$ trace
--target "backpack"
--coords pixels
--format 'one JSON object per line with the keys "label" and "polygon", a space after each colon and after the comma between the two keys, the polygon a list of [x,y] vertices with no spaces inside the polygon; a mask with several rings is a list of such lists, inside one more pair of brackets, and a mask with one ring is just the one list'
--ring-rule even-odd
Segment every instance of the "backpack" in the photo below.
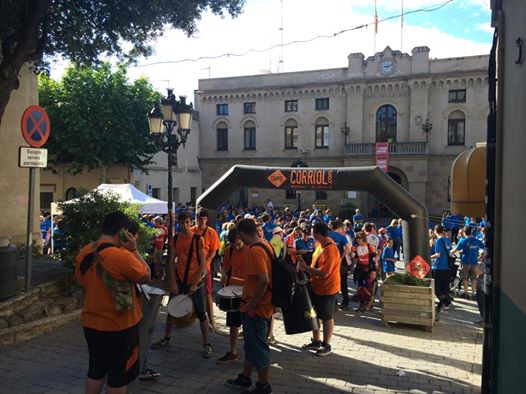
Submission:
{"label": "backpack", "polygon": [[297,281],[297,273],[295,268],[292,264],[288,263],[280,256],[275,256],[274,252],[270,252],[268,248],[262,243],[257,243],[253,246],[258,246],[265,250],[271,260],[272,276],[272,287],[268,286],[271,292],[273,305],[280,308],[286,308],[290,306],[293,300],[296,291]]}

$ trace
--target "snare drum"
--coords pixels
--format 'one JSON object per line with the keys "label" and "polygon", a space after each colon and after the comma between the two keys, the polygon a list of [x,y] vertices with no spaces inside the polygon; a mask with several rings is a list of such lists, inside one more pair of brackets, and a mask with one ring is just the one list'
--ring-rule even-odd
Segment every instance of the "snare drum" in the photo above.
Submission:
{"label": "snare drum", "polygon": [[194,323],[196,317],[191,298],[186,295],[177,295],[170,300],[167,307],[168,313],[172,316],[174,325],[180,328],[186,327]]}
{"label": "snare drum", "polygon": [[236,312],[240,310],[243,287],[238,285],[230,285],[232,286],[227,286],[218,290],[216,298],[216,302],[220,310],[227,312]]}

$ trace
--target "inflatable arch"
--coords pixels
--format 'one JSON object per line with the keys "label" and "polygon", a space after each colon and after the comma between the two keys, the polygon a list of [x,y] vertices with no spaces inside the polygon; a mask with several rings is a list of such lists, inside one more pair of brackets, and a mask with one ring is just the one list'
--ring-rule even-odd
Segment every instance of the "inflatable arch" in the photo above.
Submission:
{"label": "inflatable arch", "polygon": [[197,205],[215,212],[226,200],[234,190],[243,187],[253,187],[280,190],[290,189],[301,190],[347,190],[366,191],[372,194],[403,220],[405,258],[407,262],[419,255],[429,262],[428,221],[428,215],[427,208],[383,171],[376,167],[295,168],[287,167],[272,167],[241,165],[235,165],[203,193],[197,200]]}

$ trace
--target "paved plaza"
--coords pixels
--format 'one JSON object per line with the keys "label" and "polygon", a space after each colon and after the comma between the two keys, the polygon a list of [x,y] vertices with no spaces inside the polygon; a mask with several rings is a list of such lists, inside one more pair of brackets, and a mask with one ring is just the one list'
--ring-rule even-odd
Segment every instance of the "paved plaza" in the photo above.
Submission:
{"label": "paved plaza", "polygon": [[[381,393],[385,392],[438,393],[476,393],[480,391],[482,347],[482,329],[472,322],[479,319],[475,302],[457,298],[454,307],[442,314],[431,334],[417,327],[396,325],[382,327],[379,310],[361,315],[353,311],[337,312],[332,354],[322,358],[301,350],[301,345],[309,341],[310,334],[285,335],[279,314],[276,326],[276,345],[272,346],[273,363],[270,374],[274,393]],[[0,349],[1,393],[82,393],[83,380],[87,370],[87,351],[81,326],[77,321],[53,332],[21,344]],[[216,359],[224,355],[228,347],[228,339],[224,313],[217,313],[221,331],[211,335],[213,358],[206,360],[200,357],[201,341],[197,323],[185,329],[175,329],[170,347],[159,350],[151,350],[148,355],[149,366],[163,374],[159,381],[139,383],[133,392],[150,393],[223,393],[236,392],[224,386],[225,380],[236,376],[241,371],[242,361],[229,365],[216,365]],[[165,309],[161,309],[153,340],[161,339],[164,328]]]}

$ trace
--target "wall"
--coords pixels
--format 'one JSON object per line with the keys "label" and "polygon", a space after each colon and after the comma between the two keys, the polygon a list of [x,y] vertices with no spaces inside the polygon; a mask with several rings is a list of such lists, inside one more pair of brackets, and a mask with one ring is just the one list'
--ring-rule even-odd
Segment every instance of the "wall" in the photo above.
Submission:
{"label": "wall", "polygon": [[[28,146],[22,136],[20,125],[23,112],[28,106],[38,104],[37,76],[27,67],[23,67],[20,73],[20,87],[11,93],[11,97],[1,121],[0,130],[0,150],[2,161],[0,168],[0,188],[2,195],[0,202],[0,238],[11,237],[13,242],[19,244],[25,244],[27,224],[29,185],[29,169],[18,167],[19,146]],[[39,240],[39,192],[39,172],[37,168],[36,173],[34,210],[35,214],[33,230],[35,234],[35,239]]]}

